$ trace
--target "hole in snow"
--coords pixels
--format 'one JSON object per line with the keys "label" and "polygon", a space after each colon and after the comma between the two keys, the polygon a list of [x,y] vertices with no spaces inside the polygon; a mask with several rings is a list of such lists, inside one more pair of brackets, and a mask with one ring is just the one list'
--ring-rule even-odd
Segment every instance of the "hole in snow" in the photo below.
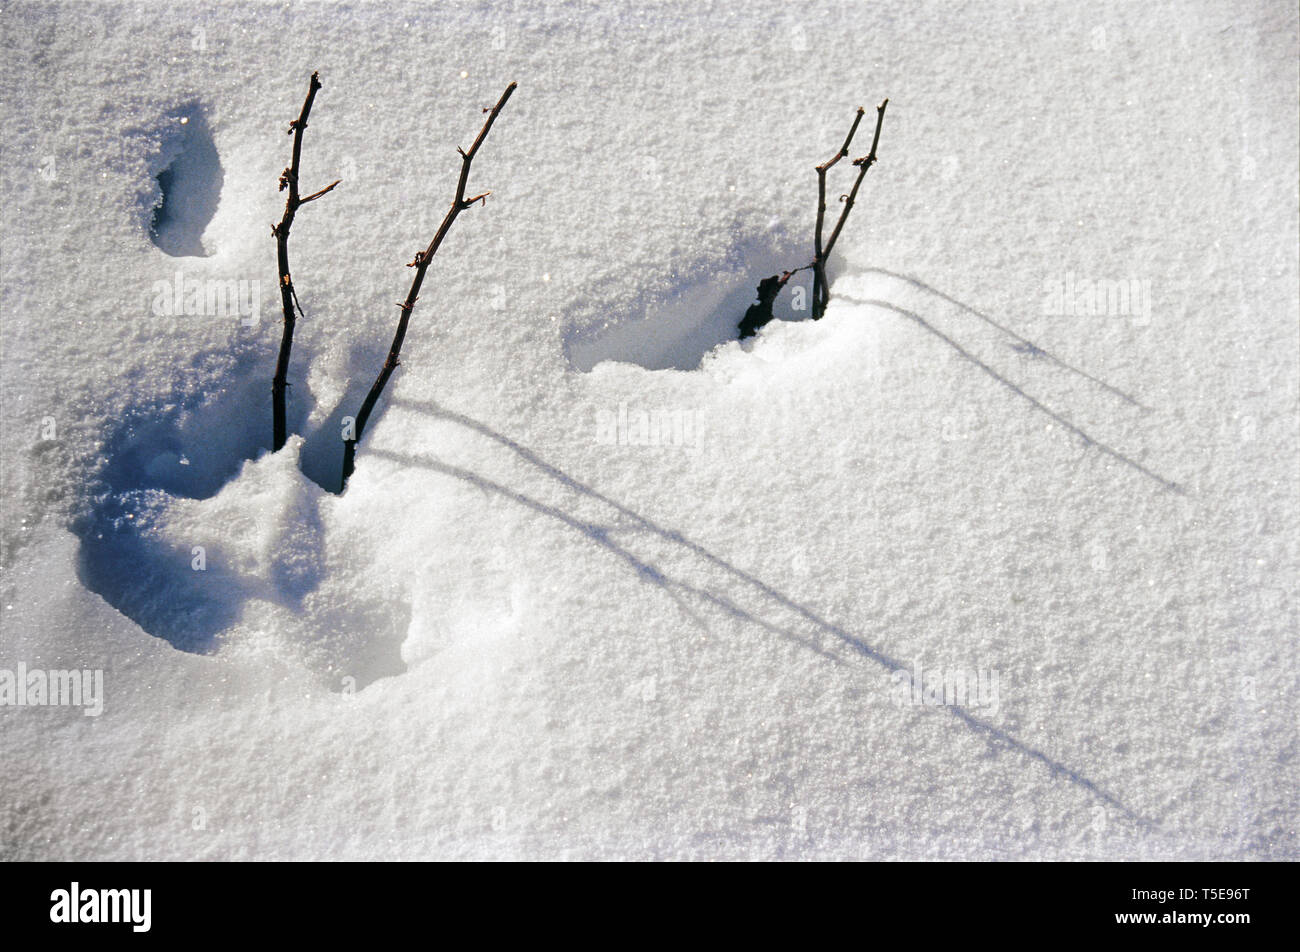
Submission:
{"label": "hole in snow", "polygon": [[[216,374],[231,381],[219,389],[160,400],[156,406],[135,409],[106,441],[106,460],[90,503],[73,527],[81,540],[79,574],[83,584],[148,632],[183,650],[203,653],[212,650],[217,635],[237,618],[240,600],[219,572],[195,572],[190,564],[192,554],[158,544],[155,524],[171,499],[211,499],[238,473],[243,463],[269,448],[271,427],[265,359],[252,353]],[[291,405],[295,429],[303,424],[311,406],[306,386]]]}
{"label": "hole in snow", "polygon": [[[667,369],[690,370],[698,369],[705,355],[719,345],[739,338],[738,324],[756,298],[757,286],[762,278],[805,264],[811,255],[803,243],[771,235],[736,246],[722,270],[705,278],[683,282],[656,300],[645,299],[630,312],[614,317],[602,328],[584,332],[571,332],[564,343],[571,367],[587,373],[604,360],[631,363],[653,370]],[[811,271],[802,271],[792,277],[774,303],[773,313],[776,320],[797,321],[811,317]],[[837,261],[832,257],[827,277],[834,281]]]}
{"label": "hole in snow", "polygon": [[[347,383],[342,396],[330,412],[313,431],[304,435],[304,444],[300,453],[300,469],[305,476],[327,491],[337,494],[340,489],[345,418],[354,418],[374,380],[374,374],[387,357],[389,344],[385,341],[364,340],[353,343],[348,351],[344,374]],[[367,434],[372,433],[385,412],[392,392],[391,386],[374,408],[366,427]],[[358,460],[364,460],[364,445],[358,450]]]}
{"label": "hole in snow", "polygon": [[[105,443],[105,463],[73,528],[79,537],[78,574],[82,584],[147,632],[188,653],[215,654],[226,644],[266,640],[295,655],[320,680],[336,691],[360,690],[379,679],[405,672],[402,649],[411,622],[410,608],[400,592],[381,599],[364,598],[348,581],[331,583],[325,572],[325,527],[318,508],[319,494],[306,488],[289,456],[267,457],[271,433],[268,370],[265,354],[251,352],[218,367],[206,366],[198,385],[129,412]],[[310,414],[315,400],[303,380],[290,402],[290,428],[299,433]],[[341,441],[334,441],[332,455],[341,456]],[[211,387],[213,379],[230,380],[226,386]]]}
{"label": "hole in snow", "polygon": [[[204,499],[213,496],[239,471],[244,462],[271,448],[271,419],[267,362],[263,355],[251,352],[230,362],[226,370],[209,370],[212,375],[228,378],[224,385],[162,400],[151,408],[136,408],[106,443],[107,462],[100,476],[106,486],[116,492],[155,489],[177,497]],[[313,400],[306,382],[298,384],[289,405],[290,430],[297,432],[308,418]]]}
{"label": "hole in snow", "polygon": [[193,104],[175,111],[167,117],[159,133],[160,152],[151,167],[157,182],[149,217],[149,235],[155,245],[169,255],[176,257],[208,256],[201,238],[218,207],[223,179],[223,171],[213,138],[200,105]]}

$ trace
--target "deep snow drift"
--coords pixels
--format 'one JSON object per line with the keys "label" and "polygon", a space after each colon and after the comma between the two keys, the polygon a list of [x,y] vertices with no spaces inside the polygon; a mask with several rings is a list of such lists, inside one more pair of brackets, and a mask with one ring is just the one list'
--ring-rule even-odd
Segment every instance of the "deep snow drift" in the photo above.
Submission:
{"label": "deep snow drift", "polygon": [[[512,5],[5,5],[0,12],[3,551],[0,670],[0,705],[0,855],[5,858],[724,857],[1296,858],[1298,573],[1297,12],[1284,4],[890,4],[686,3],[652,7],[524,0]],[[760,277],[809,260],[818,163],[833,154],[855,109],[889,96],[880,154],[839,243],[826,319],[776,321],[742,345],[732,331]],[[438,226],[482,114],[511,79],[520,85],[473,165],[470,190],[493,195],[461,216],[429,272],[398,371],[369,427],[348,492],[336,495],[342,427],[379,370],[411,272],[404,266]],[[311,70],[322,75],[303,149],[303,190],[344,183],[298,213],[289,248],[302,309],[290,378],[290,445],[270,454],[270,382],[280,330],[273,237],[285,197],[275,189]],[[68,669],[102,672],[102,714],[26,690]],[[832,199],[848,187],[847,162],[832,171]]]}

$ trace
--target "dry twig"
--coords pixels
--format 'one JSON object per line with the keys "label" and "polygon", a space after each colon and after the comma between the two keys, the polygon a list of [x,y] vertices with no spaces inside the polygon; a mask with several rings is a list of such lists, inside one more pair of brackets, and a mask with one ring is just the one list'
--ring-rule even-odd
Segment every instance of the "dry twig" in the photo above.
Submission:
{"label": "dry twig", "polygon": [[273,405],[273,451],[279,451],[287,442],[287,418],[286,401],[288,385],[288,368],[295,324],[294,306],[302,313],[290,276],[288,256],[288,237],[297,211],[300,206],[318,198],[332,190],[341,180],[305,197],[299,197],[299,176],[302,139],[316,92],[322,87],[317,72],[313,72],[310,79],[309,90],[298,118],[290,123],[288,133],[294,135],[291,165],[282,172],[278,187],[282,192],[287,186],[289,193],[281,223],[272,226],[272,234],[277,238],[279,280],[283,314],[283,333],[272,387]]}
{"label": "dry twig", "polygon": [[518,84],[511,82],[495,106],[484,111],[489,113],[487,120],[468,152],[458,148],[463,161],[455,196],[449,210],[427,248],[415,254],[414,260],[407,265],[416,269],[413,281],[405,301],[400,304],[401,312],[397,329],[387,358],[375,382],[368,393],[353,423],[351,438],[345,440],[340,492],[354,471],[356,446],[364,432],[365,425],[392,374],[399,365],[400,352],[406,333],[411,313],[416,302],[429,264],[459,214],[477,202],[485,202],[489,191],[466,199],[465,193],[472,161],[489,132],[495,120]]}
{"label": "dry twig", "polygon": [[844,207],[828,241],[823,246],[823,231],[826,209],[826,174],[840,159],[846,157],[852,140],[864,113],[864,109],[859,107],[844,144],[834,157],[817,167],[819,195],[815,234],[815,256],[812,266],[814,274],[813,303],[813,319],[819,319],[823,316],[829,300],[828,284],[825,273],[825,265],[844,226],[864,177],[876,160],[876,153],[885,111],[888,103],[886,98],[877,108],[877,123],[870,152],[852,162],[860,171],[850,193],[841,197]]}
{"label": "dry twig", "polygon": [[747,311],[738,326],[740,339],[753,336],[757,330],[773,319],[772,307],[777,296],[793,274],[806,269],[813,270],[813,320],[822,318],[829,300],[829,284],[825,272],[826,264],[846,222],[866,173],[875,162],[884,113],[888,103],[888,98],[877,107],[877,123],[870,152],[852,162],[860,170],[851,191],[840,199],[844,206],[828,240],[824,240],[826,209],[826,181],[829,170],[849,154],[849,148],[866,110],[859,106],[843,144],[836,154],[816,168],[818,179],[818,202],[814,240],[814,260],[807,265],[762,279],[757,289],[757,301]]}

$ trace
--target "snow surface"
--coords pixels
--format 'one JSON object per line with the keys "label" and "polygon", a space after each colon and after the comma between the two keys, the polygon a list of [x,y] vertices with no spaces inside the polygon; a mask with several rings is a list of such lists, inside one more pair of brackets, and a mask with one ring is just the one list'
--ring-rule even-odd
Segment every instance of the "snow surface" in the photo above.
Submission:
{"label": "snow surface", "polygon": [[[512,4],[0,4],[0,136],[4,506],[1,668],[103,669],[105,709],[0,706],[0,858],[1296,858],[1298,474],[1297,10],[1289,3],[712,3],[624,5],[522,0]],[[826,319],[775,321],[745,345],[730,339],[760,277],[809,259],[816,165],[833,154],[855,109],[889,96],[879,156],[838,247]],[[461,216],[430,270],[398,371],[366,435],[347,494],[335,495],[341,426],[379,370],[411,272],[403,268],[440,222],[482,112],[512,79],[520,84],[472,167],[471,190],[493,195]],[[344,183],[298,213],[289,248],[303,310],[291,367],[290,446],[270,455],[269,385],[280,332],[272,224],[284,206],[276,185],[311,70],[323,79],[304,139],[303,191]],[[258,317],[154,314],[158,288],[186,279],[257,282]],[[897,670],[995,673],[998,691],[958,706],[899,703]],[[1136,280],[1150,313],[1051,313],[1051,283]],[[832,199],[852,178],[845,162],[831,172]]]}

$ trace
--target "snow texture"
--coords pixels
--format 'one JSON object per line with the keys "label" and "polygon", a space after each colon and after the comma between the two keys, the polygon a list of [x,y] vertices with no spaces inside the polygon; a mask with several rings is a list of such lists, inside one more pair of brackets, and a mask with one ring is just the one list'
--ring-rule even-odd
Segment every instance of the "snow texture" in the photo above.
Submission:
{"label": "snow texture", "polygon": [[[104,713],[67,705],[0,705],[0,856],[6,859],[567,858],[926,858],[1297,859],[1297,573],[1300,568],[1296,8],[1284,3],[981,2],[592,4],[573,0],[418,4],[4,4],[0,11],[3,526],[0,670],[102,670]],[[868,108],[856,154],[882,98],[891,98],[878,155],[831,263],[831,307],[813,323],[787,290],[778,319],[743,344],[733,338],[759,278],[810,260],[817,165],[833,154],[859,104]],[[470,189],[493,194],[461,216],[429,271],[398,370],[368,428],[347,493],[337,494],[342,428],[379,370],[412,272],[403,266],[437,229],[482,116],[511,79],[520,84],[473,164]],[[323,80],[304,139],[303,192],[343,183],[299,212],[288,250],[303,311],[290,369],[290,445],[270,454],[270,381],[281,328],[273,236],[285,199],[275,188],[312,69]],[[854,174],[846,161],[831,172],[832,211]]]}

